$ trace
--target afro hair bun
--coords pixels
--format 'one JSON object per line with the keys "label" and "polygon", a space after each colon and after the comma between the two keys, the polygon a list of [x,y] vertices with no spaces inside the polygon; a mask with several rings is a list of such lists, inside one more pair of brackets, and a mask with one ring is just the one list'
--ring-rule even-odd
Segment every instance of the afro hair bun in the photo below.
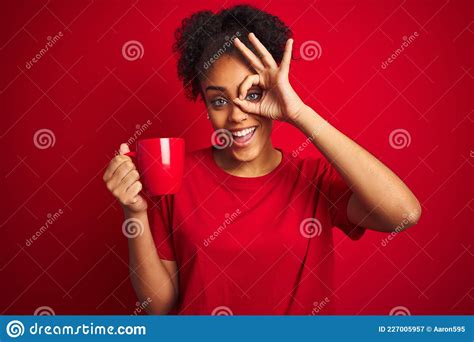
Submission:
{"label": "afro hair bun", "polygon": [[248,40],[248,33],[253,32],[272,55],[279,64],[283,56],[286,41],[292,36],[292,32],[278,17],[248,5],[238,5],[230,8],[224,9],[217,13],[205,10],[197,12],[182,20],[181,26],[175,32],[175,42],[173,46],[173,51],[178,54],[178,75],[184,86],[186,96],[195,101],[201,93],[200,81],[212,64],[216,60],[223,54],[228,54],[236,52],[232,42],[233,38],[238,37],[248,48],[255,51],[252,45]]}

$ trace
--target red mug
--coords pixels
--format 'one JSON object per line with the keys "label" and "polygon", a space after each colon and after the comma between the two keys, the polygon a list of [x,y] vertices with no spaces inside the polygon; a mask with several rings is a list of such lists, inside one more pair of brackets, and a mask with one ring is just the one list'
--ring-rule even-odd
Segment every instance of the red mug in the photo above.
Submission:
{"label": "red mug", "polygon": [[174,194],[178,192],[181,186],[184,166],[185,144],[184,139],[180,138],[152,138],[148,139],[142,139],[137,141],[136,151],[124,154],[135,159],[138,171],[143,182],[146,193],[151,196]]}

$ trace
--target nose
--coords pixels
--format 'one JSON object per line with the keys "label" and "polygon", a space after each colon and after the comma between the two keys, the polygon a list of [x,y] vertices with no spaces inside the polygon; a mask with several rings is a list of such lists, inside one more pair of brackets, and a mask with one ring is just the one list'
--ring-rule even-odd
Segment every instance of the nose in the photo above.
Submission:
{"label": "nose", "polygon": [[241,122],[248,117],[248,114],[240,109],[239,106],[238,106],[234,104],[232,107],[230,112],[228,116],[228,121],[232,123],[239,123]]}

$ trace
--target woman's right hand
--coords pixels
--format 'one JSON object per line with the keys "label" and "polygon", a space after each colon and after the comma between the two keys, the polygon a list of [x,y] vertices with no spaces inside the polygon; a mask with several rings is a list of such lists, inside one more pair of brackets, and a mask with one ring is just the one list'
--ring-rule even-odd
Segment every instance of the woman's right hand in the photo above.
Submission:
{"label": "woman's right hand", "polygon": [[131,158],[124,154],[130,151],[128,145],[124,143],[120,145],[120,154],[114,157],[110,162],[104,174],[103,179],[108,189],[120,203],[124,210],[129,213],[141,213],[146,212],[148,206],[145,198],[139,194],[143,187],[139,179],[139,174]]}

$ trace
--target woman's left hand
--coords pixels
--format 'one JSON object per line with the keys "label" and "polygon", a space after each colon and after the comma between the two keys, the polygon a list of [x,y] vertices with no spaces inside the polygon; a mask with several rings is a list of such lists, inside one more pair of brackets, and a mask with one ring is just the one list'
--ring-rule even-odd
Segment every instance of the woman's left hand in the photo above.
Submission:
{"label": "woman's left hand", "polygon": [[[248,35],[250,41],[260,56],[258,57],[237,38],[233,41],[235,45],[248,61],[257,73],[246,77],[239,88],[239,98],[233,99],[234,103],[247,113],[258,114],[271,119],[285,121],[294,122],[305,105],[289,83],[289,71],[292,51],[293,39],[287,40],[283,57],[279,67],[273,57],[265,47],[252,32]],[[261,88],[263,92],[262,97],[258,102],[246,99],[248,90],[255,85]]]}

